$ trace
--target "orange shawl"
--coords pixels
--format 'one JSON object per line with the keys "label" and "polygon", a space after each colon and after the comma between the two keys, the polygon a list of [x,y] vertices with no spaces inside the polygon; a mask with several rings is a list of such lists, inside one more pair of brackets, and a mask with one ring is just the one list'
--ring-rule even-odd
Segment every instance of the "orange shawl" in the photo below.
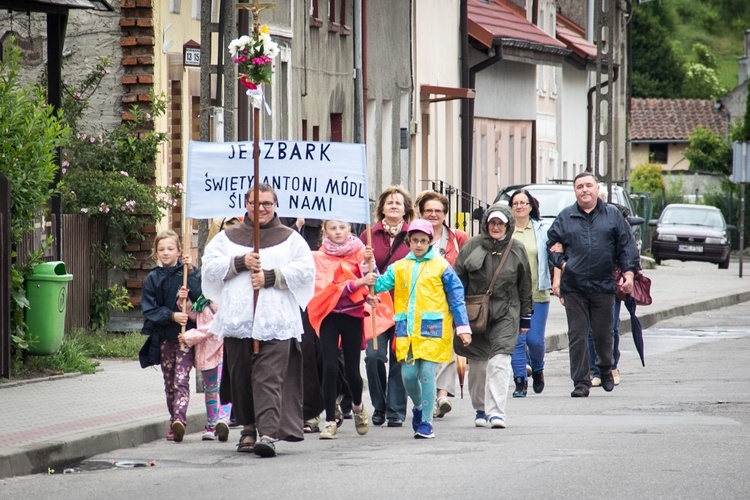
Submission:
{"label": "orange shawl", "polygon": [[[308,316],[312,326],[319,335],[320,326],[325,317],[333,310],[340,300],[346,286],[349,282],[359,279],[359,265],[364,259],[364,247],[355,253],[342,257],[332,256],[322,251],[316,251],[312,253],[316,265],[315,293],[307,308]],[[363,302],[368,294],[367,287],[360,287],[349,295],[352,302],[356,304]]]}

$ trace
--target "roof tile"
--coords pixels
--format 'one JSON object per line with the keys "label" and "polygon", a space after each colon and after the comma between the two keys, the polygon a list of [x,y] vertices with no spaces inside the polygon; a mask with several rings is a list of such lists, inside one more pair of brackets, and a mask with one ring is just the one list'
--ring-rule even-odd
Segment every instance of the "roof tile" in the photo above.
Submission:
{"label": "roof tile", "polygon": [[699,125],[723,136],[726,132],[726,124],[725,117],[715,107],[715,102],[710,100],[690,99],[680,99],[632,98],[631,103],[630,119],[631,133],[631,140],[637,141],[660,140],[686,141],[693,132]]}

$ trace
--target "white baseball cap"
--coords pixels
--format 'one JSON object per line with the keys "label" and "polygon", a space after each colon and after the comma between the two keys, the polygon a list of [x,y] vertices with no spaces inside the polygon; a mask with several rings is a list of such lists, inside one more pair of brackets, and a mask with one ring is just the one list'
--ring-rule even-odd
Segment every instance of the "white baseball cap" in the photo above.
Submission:
{"label": "white baseball cap", "polygon": [[499,211],[493,211],[488,217],[487,222],[488,222],[494,219],[499,219],[504,223],[508,224],[508,218],[503,212]]}

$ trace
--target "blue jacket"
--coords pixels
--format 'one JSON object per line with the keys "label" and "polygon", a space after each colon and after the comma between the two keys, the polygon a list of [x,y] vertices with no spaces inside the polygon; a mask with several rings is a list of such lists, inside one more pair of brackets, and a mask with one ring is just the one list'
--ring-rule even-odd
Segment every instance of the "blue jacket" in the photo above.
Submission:
{"label": "blue jacket", "polygon": [[548,249],[557,242],[563,243],[564,253],[548,252],[549,261],[562,270],[563,262],[566,266],[561,279],[561,293],[577,293],[582,294],[599,293],[612,294],[616,293],[615,270],[618,266],[625,271],[638,272],[640,257],[630,228],[625,218],[617,208],[598,199],[597,205],[590,214],[586,214],[576,203],[563,209],[553,223],[548,232]]}
{"label": "blue jacket", "polygon": [[[158,334],[161,340],[177,341],[182,327],[171,319],[172,312],[180,312],[177,296],[183,281],[183,264],[179,261],[175,266],[168,268],[158,266],[151,270],[144,283],[142,290],[142,299],[141,306],[143,315],[145,319],[142,333],[147,335]],[[189,299],[195,302],[202,293],[200,271],[194,266],[188,276]],[[189,319],[186,330],[196,327],[194,322]]]}
{"label": "blue jacket", "polygon": [[542,221],[531,219],[537,246],[538,268],[538,289],[542,291],[551,289],[551,282],[548,255],[547,254],[548,228]]}

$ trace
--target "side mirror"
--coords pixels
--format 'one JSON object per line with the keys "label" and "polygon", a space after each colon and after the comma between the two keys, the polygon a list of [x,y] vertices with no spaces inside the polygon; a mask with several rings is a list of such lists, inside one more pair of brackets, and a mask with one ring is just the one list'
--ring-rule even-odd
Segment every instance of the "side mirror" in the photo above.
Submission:
{"label": "side mirror", "polygon": [[727,230],[730,231],[737,231],[737,229],[735,225],[730,225],[729,223],[726,227]]}
{"label": "side mirror", "polygon": [[658,219],[650,219],[648,223],[649,226],[654,227],[657,225],[658,221]]}
{"label": "side mirror", "polygon": [[628,222],[631,227],[638,226],[639,226],[645,223],[645,219],[641,217],[637,216],[631,216],[627,217]]}

